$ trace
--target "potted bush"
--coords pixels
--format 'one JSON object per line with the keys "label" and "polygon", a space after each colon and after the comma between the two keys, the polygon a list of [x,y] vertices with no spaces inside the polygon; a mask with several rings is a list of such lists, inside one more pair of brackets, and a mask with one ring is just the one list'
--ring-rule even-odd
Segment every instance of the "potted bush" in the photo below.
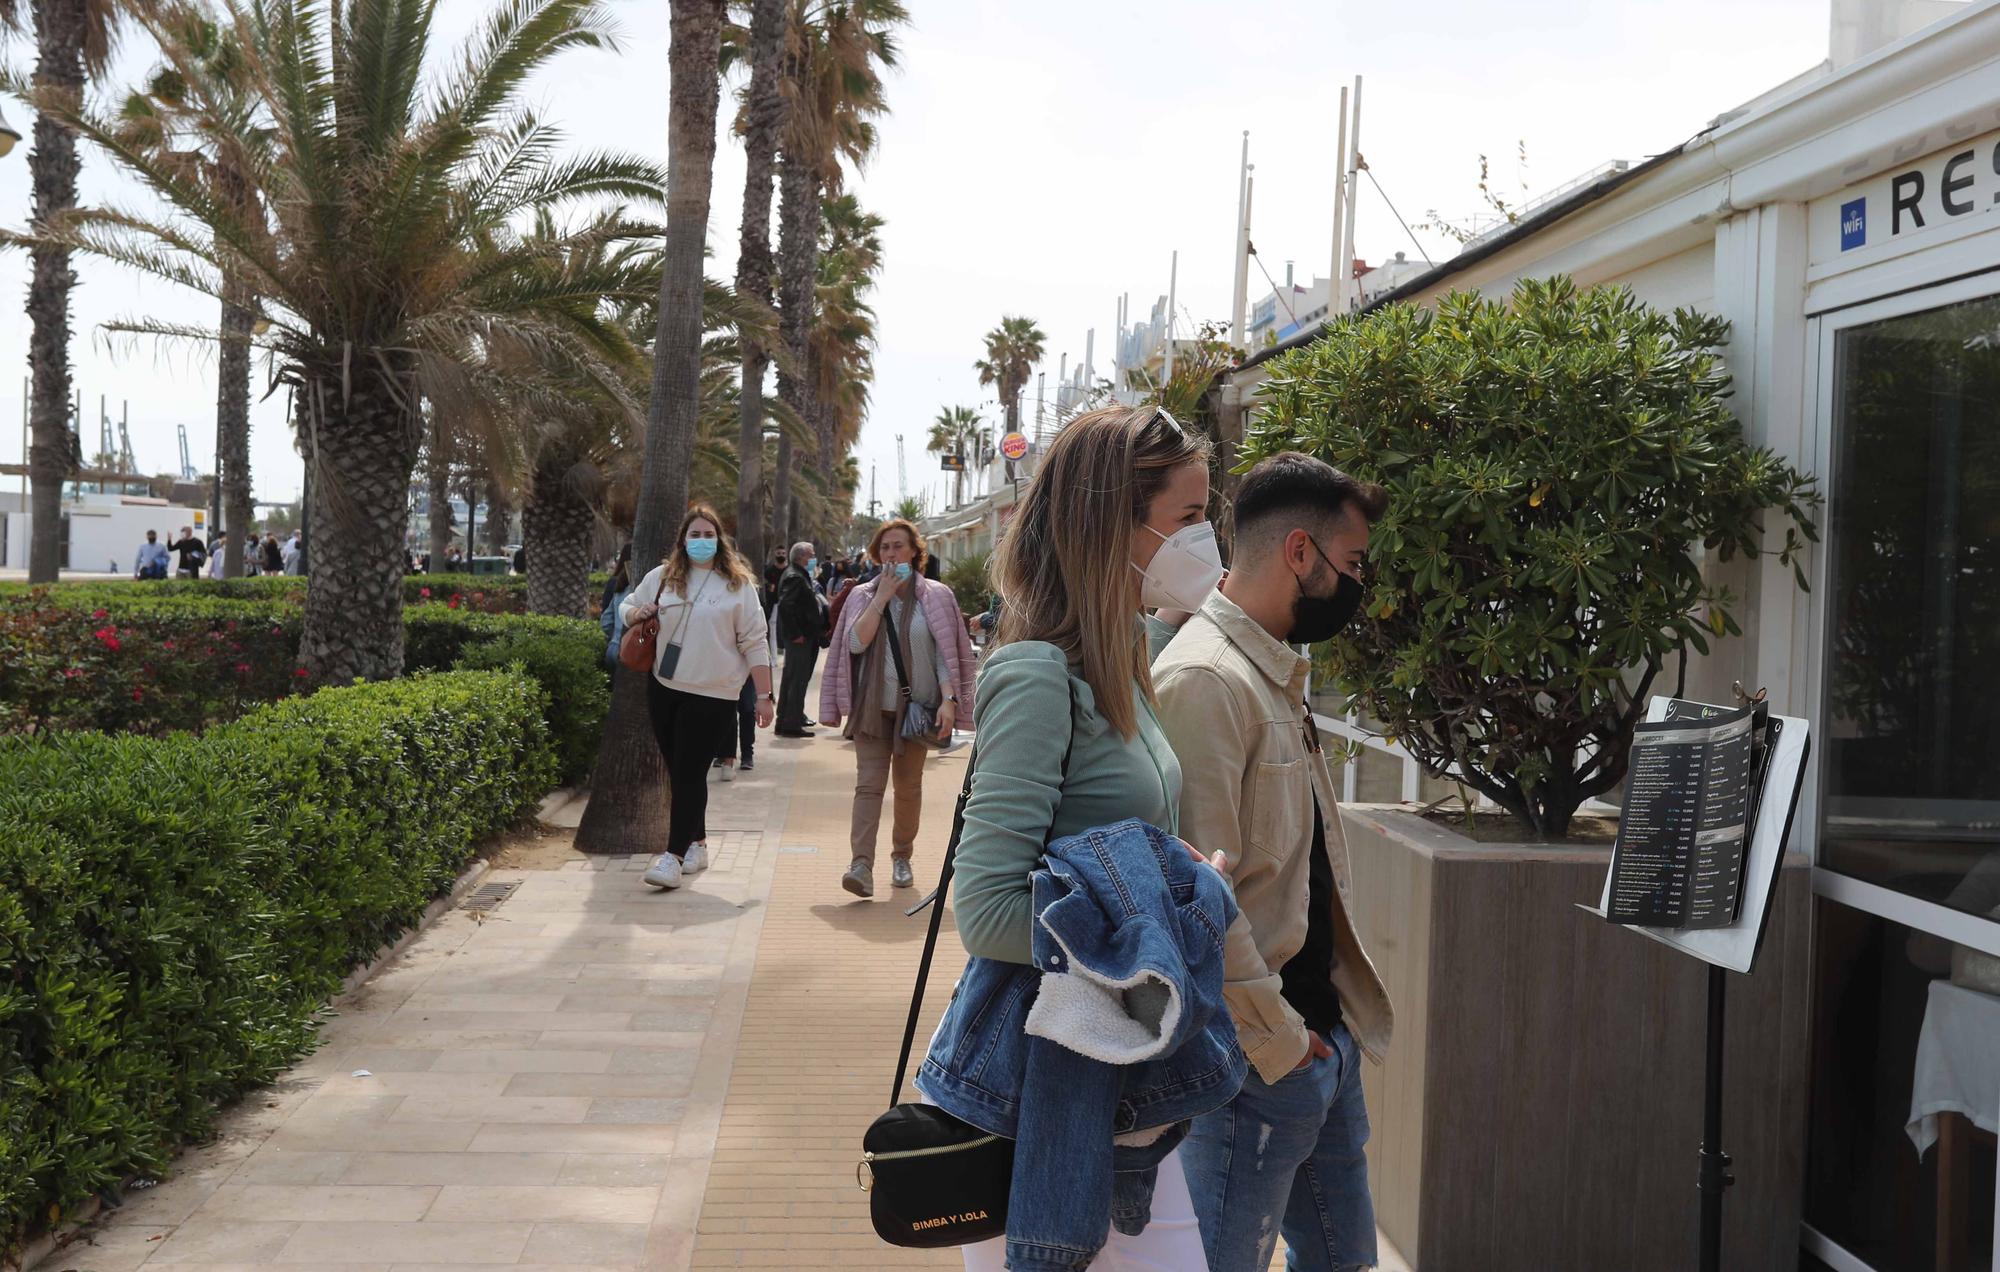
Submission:
{"label": "potted bush", "polygon": [[1545,837],[1561,837],[1582,802],[1620,788],[1634,727],[1668,657],[1738,630],[1730,593],[1703,582],[1697,548],[1722,558],[1774,550],[1806,585],[1797,557],[1815,537],[1812,482],[1770,451],[1749,446],[1727,404],[1729,378],[1718,356],[1729,332],[1725,320],[1687,310],[1660,313],[1617,286],[1583,290],[1563,277],[1520,282],[1508,303],[1454,292],[1433,311],[1399,304],[1329,328],[1325,338],[1275,360],[1246,447],[1250,458],[1298,448],[1390,490],[1390,510],[1371,541],[1371,586],[1362,617],[1320,651],[1323,671],[1433,773],[1463,782]]}

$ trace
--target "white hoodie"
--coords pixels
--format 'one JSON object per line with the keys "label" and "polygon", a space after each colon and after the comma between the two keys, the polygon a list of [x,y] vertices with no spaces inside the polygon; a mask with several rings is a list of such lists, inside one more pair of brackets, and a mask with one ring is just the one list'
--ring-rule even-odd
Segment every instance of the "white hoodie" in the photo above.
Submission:
{"label": "white hoodie", "polygon": [[[655,678],[666,687],[701,696],[735,701],[753,666],[770,666],[771,656],[757,587],[752,583],[732,584],[706,566],[693,566],[689,572],[685,595],[667,591],[659,596],[659,633],[656,643]],[[635,611],[652,601],[661,587],[663,564],[648,572],[619,605],[621,621],[628,628],[633,625]],[[659,659],[671,643],[682,646],[673,678],[658,675]]]}

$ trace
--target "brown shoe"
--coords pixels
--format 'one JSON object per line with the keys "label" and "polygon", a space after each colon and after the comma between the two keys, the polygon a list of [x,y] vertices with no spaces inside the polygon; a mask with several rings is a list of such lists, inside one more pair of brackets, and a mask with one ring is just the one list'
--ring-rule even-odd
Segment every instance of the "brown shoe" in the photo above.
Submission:
{"label": "brown shoe", "polygon": [[841,884],[845,890],[859,897],[866,898],[872,897],[873,893],[872,868],[870,863],[861,859],[856,859],[842,877]]}

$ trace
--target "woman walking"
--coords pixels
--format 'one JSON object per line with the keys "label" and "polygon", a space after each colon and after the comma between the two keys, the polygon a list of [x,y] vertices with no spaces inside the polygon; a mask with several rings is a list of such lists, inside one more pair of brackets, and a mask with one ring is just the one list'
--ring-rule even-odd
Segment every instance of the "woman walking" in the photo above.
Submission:
{"label": "woman walking", "polygon": [[[1083,415],[1057,435],[997,553],[994,581],[1007,602],[978,680],[977,750],[956,865],[956,921],[963,946],[974,957],[1020,964],[1031,963],[1031,877],[1050,841],[1131,818],[1174,829],[1181,784],[1180,767],[1154,715],[1144,608],[1196,609],[1223,573],[1205,512],[1208,499],[1208,447],[1157,408],[1110,408]],[[1094,1272],[1198,1272],[1207,1268],[1195,1214],[1177,1151],[1160,1162],[1147,1225],[1136,1235],[1114,1229],[1091,1266]],[[1000,1272],[1006,1254],[998,1238],[965,1248],[968,1272]],[[1016,1143],[1015,1181],[1023,1179],[1021,1160],[1050,1150],[1024,1138]],[[1139,1126],[1116,1143],[1152,1144],[1165,1128]],[[1047,1172],[1060,1173],[1064,1163],[1048,1159]]]}
{"label": "woman walking", "polygon": [[[883,800],[893,774],[892,884],[899,889],[914,885],[912,858],[921,813],[923,769],[929,749],[948,741],[961,712],[972,712],[974,660],[951,589],[921,577],[926,552],[918,529],[907,520],[895,519],[876,529],[867,552],[882,571],[869,583],[853,585],[841,609],[822,686],[821,720],[831,726],[845,721],[842,734],[856,743],[857,779],[851,813],[851,863],[841,882],[846,891],[865,898],[873,895],[873,871]],[[910,703],[933,712],[934,728],[923,735],[906,737]]]}
{"label": "woman walking", "polygon": [[647,687],[650,718],[671,781],[669,842],[642,877],[646,883],[663,890],[678,887],[686,875],[706,870],[710,860],[706,840],[707,772],[718,751],[722,730],[732,725],[737,699],[746,676],[756,685],[756,725],[769,728],[775,710],[762,610],[752,572],[720,529],[720,518],[708,507],[696,504],[687,514],[665,560],[646,574],[620,604],[620,616],[626,628],[657,616],[659,624],[653,673]]}

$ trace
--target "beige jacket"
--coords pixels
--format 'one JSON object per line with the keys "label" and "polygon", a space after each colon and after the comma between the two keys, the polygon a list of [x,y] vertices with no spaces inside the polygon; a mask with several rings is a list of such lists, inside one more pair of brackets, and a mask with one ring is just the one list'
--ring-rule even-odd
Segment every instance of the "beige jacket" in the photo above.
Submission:
{"label": "beige jacket", "polygon": [[1309,661],[1273,637],[1218,590],[1188,622],[1152,665],[1160,719],[1182,767],[1179,835],[1207,855],[1223,850],[1242,915],[1226,935],[1225,992],[1243,1049],[1263,1080],[1275,1083],[1308,1054],[1308,1034],[1298,1013],[1284,1000],[1279,970],[1301,948],[1307,932],[1313,809],[1317,800],[1338,895],[1334,902],[1335,968],[1333,977],[1345,1022],[1364,1051],[1379,1063],[1389,1045],[1393,1021],[1391,1003],[1350,919],[1353,898],[1348,855],[1327,764],[1316,744],[1309,751],[1304,701]]}

